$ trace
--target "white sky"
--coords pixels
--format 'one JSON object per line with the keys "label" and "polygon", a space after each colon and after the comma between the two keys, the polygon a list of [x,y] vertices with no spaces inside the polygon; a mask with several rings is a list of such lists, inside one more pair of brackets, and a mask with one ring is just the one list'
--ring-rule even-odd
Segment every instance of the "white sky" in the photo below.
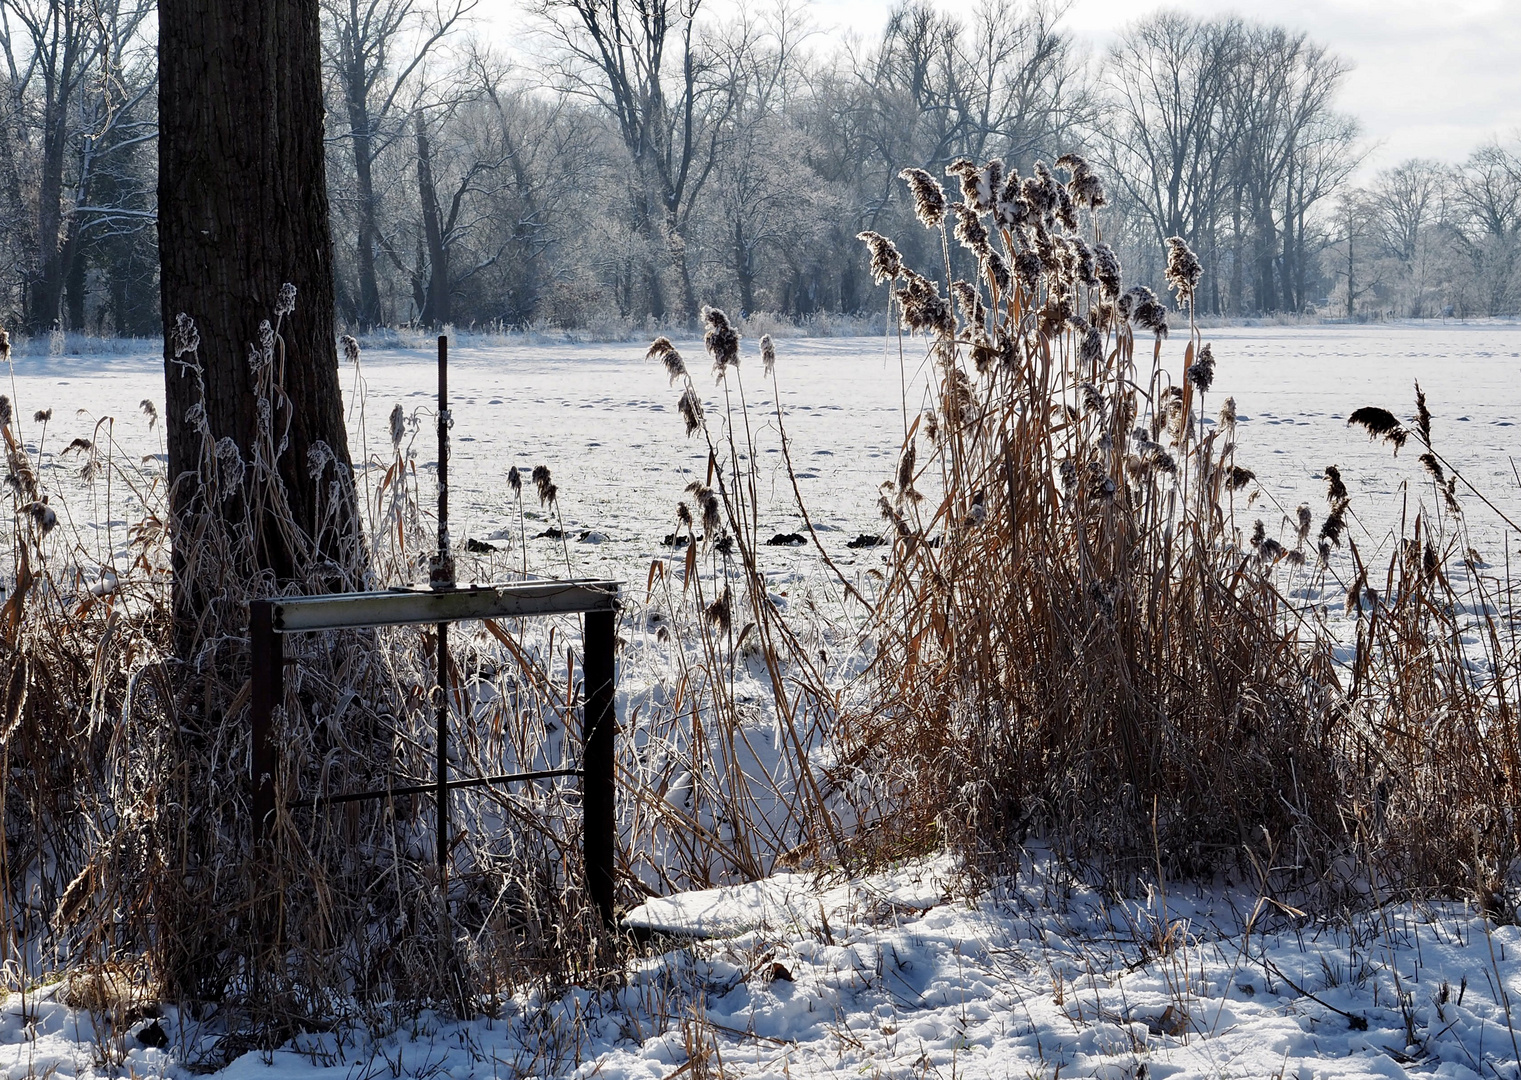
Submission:
{"label": "white sky", "polygon": [[[1123,24],[1161,8],[1179,9],[1203,16],[1231,14],[1305,30],[1353,65],[1340,97],[1340,109],[1359,117],[1370,152],[1364,173],[1416,156],[1459,162],[1478,144],[1495,137],[1507,140],[1521,137],[1521,0],[1169,0],[1073,0],[1063,23],[1099,53]],[[892,0],[812,0],[811,18],[827,35],[858,34],[869,39],[881,30]],[[523,7],[512,0],[482,0],[477,11],[487,35],[508,44],[528,27]],[[753,10],[765,0],[747,0]]]}

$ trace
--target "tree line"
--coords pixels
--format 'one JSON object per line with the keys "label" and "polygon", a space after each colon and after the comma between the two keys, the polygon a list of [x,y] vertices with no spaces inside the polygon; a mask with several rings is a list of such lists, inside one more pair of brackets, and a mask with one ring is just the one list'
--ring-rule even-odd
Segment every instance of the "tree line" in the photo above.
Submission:
{"label": "tree line", "polygon": [[[1298,30],[1245,20],[1158,13],[1129,24],[1100,56],[1081,48],[1048,3],[980,4],[956,14],[921,0],[902,1],[874,39],[836,42],[819,33],[795,0],[722,19],[694,0],[528,0],[509,28],[479,24],[471,0],[321,0],[329,189],[339,318],[355,330],[402,324],[623,330],[648,322],[692,323],[703,304],[800,320],[885,311],[886,289],[872,283],[856,234],[866,228],[903,238],[908,261],[929,268],[965,256],[919,228],[898,171],[997,158],[1020,173],[1074,150],[1100,166],[1109,190],[1101,228],[1135,280],[1161,285],[1167,236],[1184,237],[1206,266],[1198,310],[1222,316],[1314,312],[1359,317],[1505,314],[1521,310],[1521,147],[1489,143],[1458,164],[1408,160],[1356,189],[1349,183],[1365,152],[1356,121],[1336,107],[1348,63]],[[159,331],[156,108],[159,38],[152,0],[0,0],[6,88],[0,108],[0,321],[29,329],[141,335]]]}

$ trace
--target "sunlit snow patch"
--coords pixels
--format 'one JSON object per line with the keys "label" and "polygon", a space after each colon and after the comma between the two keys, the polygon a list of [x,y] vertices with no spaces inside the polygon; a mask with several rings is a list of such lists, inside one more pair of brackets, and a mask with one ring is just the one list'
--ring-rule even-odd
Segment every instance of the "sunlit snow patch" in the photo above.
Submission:
{"label": "sunlit snow patch", "polygon": [[821,935],[841,926],[861,911],[874,909],[921,913],[945,901],[951,895],[957,870],[953,859],[943,855],[935,859],[912,863],[862,880],[832,883],[820,875],[784,872],[759,881],[650,899],[629,912],[622,922],[627,928],[697,938],[731,938],[759,930]]}

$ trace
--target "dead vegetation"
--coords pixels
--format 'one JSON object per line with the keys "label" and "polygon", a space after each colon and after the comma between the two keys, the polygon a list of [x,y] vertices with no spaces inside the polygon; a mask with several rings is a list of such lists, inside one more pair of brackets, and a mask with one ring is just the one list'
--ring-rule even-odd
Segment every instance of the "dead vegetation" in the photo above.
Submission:
{"label": "dead vegetation", "polygon": [[[864,233],[877,274],[893,279],[905,329],[926,331],[937,375],[934,407],[906,423],[900,468],[880,502],[895,550],[870,623],[877,649],[872,707],[841,719],[851,755],[890,792],[890,811],[992,863],[1035,834],[1116,874],[1230,872],[1272,887],[1315,891],[1463,889],[1478,875],[1497,889],[1516,856],[1518,658],[1510,577],[1484,573],[1468,549],[1455,484],[1431,449],[1431,419],[1420,391],[1411,436],[1425,446],[1426,496],[1417,477],[1403,539],[1385,565],[1371,566],[1344,529],[1350,502],[1335,466],[1327,468],[1328,504],[1317,535],[1311,509],[1272,506],[1235,453],[1235,401],[1213,398],[1214,351],[1191,322],[1174,333],[1151,291],[1125,287],[1099,227],[1102,190],[1081,158],[1065,157],[1066,183],[1041,166],[1025,180],[992,164],[957,163],[963,200],[953,205],[955,236],[980,272],[942,295],[936,283],[899,263],[886,238]],[[1288,596],[1288,586],[1345,593],[1356,639],[1344,663],[1322,609]],[[1199,262],[1175,239],[1166,272],[1182,310],[1191,313]],[[1399,448],[1407,428],[1376,407],[1351,416]],[[941,196],[919,192],[926,226],[946,229]]]}
{"label": "dead vegetation", "polygon": [[[765,875],[778,867],[874,863],[948,844],[993,869],[1035,837],[1117,879],[1225,872],[1300,898],[1447,891],[1508,913],[1521,763],[1513,586],[1470,553],[1461,512],[1472,494],[1437,448],[1423,397],[1409,426],[1384,410],[1353,415],[1396,447],[1415,440],[1428,489],[1389,560],[1373,566],[1346,531],[1351,499],[1332,466],[1324,511],[1272,506],[1235,452],[1235,402],[1214,400],[1214,351],[1191,324],[1171,337],[1165,308],[1146,288],[1127,288],[1096,223],[1103,190],[1081,159],[1065,158],[1068,181],[958,162],[962,199],[951,205],[928,174],[909,174],[925,226],[945,231],[944,266],[912,270],[885,236],[862,234],[907,331],[925,335],[934,374],[930,408],[904,412],[901,454],[880,498],[886,569],[853,577],[832,560],[798,497],[806,537],[821,553],[820,604],[784,603],[767,580],[756,460],[770,437],[792,477],[784,412],[746,399],[747,350],[722,312],[704,314],[722,406],[705,406],[685,358],[664,338],[650,348],[676,387],[686,434],[706,449],[707,467],[681,494],[668,543],[678,552],[629,585],[622,637],[665,670],[627,709],[619,759],[624,897]],[[578,795],[572,782],[457,794],[451,877],[438,880],[429,798],[311,808],[288,804],[432,775],[432,635],[409,629],[295,637],[280,730],[279,814],[271,851],[254,851],[249,820],[247,602],[258,596],[423,581],[431,548],[411,446],[424,423],[393,410],[389,456],[353,477],[319,453],[308,462],[339,505],[356,482],[368,529],[332,560],[330,539],[291,537],[304,556],[286,584],[258,572],[248,519],[284,521],[274,428],[282,392],[275,364],[263,370],[264,444],[249,456],[204,428],[191,510],[170,521],[163,475],[119,453],[108,422],[69,449],[75,475],[40,477],[50,414],[3,410],[13,587],[0,607],[0,793],[6,812],[0,863],[7,967],[18,986],[64,968],[84,973],[78,1000],[131,1014],[147,998],[228,1003],[218,1058],[304,1030],[441,1003],[458,1012],[491,1011],[507,994],[606,976],[609,953],[579,887]],[[456,638],[453,706],[462,773],[573,766],[580,738],[578,628],[566,619],[537,627],[486,623]],[[188,643],[174,640],[169,543],[214,602]],[[1350,637],[1288,588],[1345,596]],[[1199,264],[1177,243],[1168,275],[1188,311]],[[529,493],[557,515],[558,486],[542,466]],[[775,385],[786,364],[762,338],[758,378]],[[530,570],[524,555],[480,556],[495,575]],[[976,272],[950,286],[953,237]],[[521,545],[524,477],[512,471]],[[131,519],[124,537],[88,524]]]}
{"label": "dead vegetation", "polygon": [[[261,443],[249,454],[209,431],[195,406],[185,421],[200,432],[202,451],[185,512],[171,522],[162,473],[119,452],[106,424],[80,452],[86,472],[43,479],[39,412],[29,445],[8,398],[3,400],[13,585],[0,608],[0,687],[5,705],[0,769],[6,824],[0,854],[6,970],[18,990],[65,968],[87,974],[79,1001],[88,1009],[130,969],[135,994],[155,1000],[237,1004],[219,1023],[218,1059],[372,1010],[409,1010],[430,1002],[472,1012],[526,985],[562,982],[599,971],[596,921],[579,888],[578,795],[558,782],[510,791],[474,789],[456,794],[453,876],[438,880],[429,800],[415,797],[317,808],[288,805],[304,798],[406,784],[432,775],[432,633],[404,630],[297,635],[287,643],[287,695],[277,714],[279,812],[269,849],[254,850],[250,823],[247,604],[253,598],[414,581],[426,573],[428,546],[405,419],[394,421],[393,460],[364,470],[382,479],[360,492],[374,546],[351,537],[335,561],[330,538],[295,535],[275,466],[283,392],[274,363],[261,369]],[[520,626],[488,624],[454,641],[454,675],[458,767],[483,774],[571,765],[579,722],[579,662],[555,642],[575,627],[557,626],[542,638]],[[185,578],[212,599],[185,640],[175,640],[170,543]],[[258,521],[273,521],[300,557],[288,583],[257,569]],[[308,460],[337,506],[351,477],[327,454]],[[89,522],[133,514],[127,537],[102,535]],[[177,359],[199,376],[192,331]]]}

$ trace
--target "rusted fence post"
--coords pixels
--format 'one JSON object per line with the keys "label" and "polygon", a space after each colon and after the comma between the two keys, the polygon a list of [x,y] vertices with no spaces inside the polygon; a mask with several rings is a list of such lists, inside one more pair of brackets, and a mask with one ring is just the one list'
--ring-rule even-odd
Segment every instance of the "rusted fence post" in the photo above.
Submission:
{"label": "rusted fence post", "polygon": [[[448,875],[451,834],[449,795],[449,752],[450,682],[449,623],[440,621],[436,626],[437,687],[435,762],[436,855],[445,911],[448,907]],[[448,335],[439,335],[437,339],[437,475],[438,495],[437,551],[430,581],[433,589],[453,588],[455,583],[449,529],[449,499],[448,468],[450,452],[448,390]]]}
{"label": "rusted fence post", "polygon": [[582,760],[583,845],[587,887],[606,927],[615,927],[615,863],[616,841],[614,756],[616,723],[615,698],[615,673],[616,615],[614,611],[594,611],[585,613],[583,677],[585,694],[584,741]]}
{"label": "rusted fence post", "polygon": [[251,770],[253,837],[256,844],[267,840],[275,808],[274,783],[277,766],[273,730],[273,712],[283,699],[283,639],[273,626],[273,602],[265,600],[250,602],[251,701]]}

